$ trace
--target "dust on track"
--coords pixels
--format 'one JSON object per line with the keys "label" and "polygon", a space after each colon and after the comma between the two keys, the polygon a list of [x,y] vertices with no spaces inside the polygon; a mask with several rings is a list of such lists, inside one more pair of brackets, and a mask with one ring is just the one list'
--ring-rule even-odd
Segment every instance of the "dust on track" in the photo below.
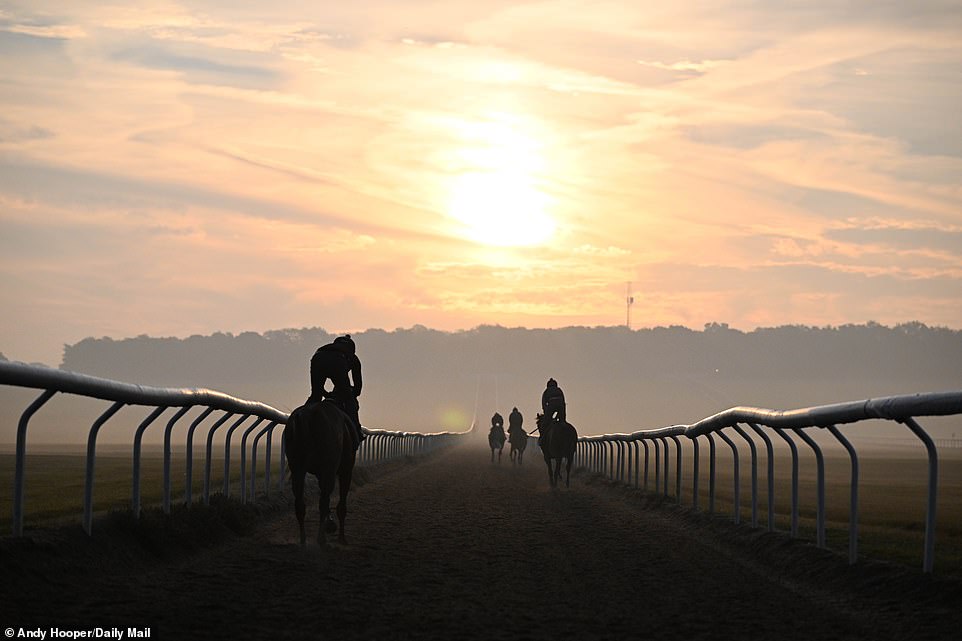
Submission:
{"label": "dust on track", "polygon": [[[507,461],[491,465],[488,450],[476,445],[450,449],[421,462],[406,461],[382,468],[350,493],[346,544],[299,546],[293,513],[285,509],[266,516],[253,532],[199,551],[154,558],[123,543],[95,539],[73,551],[67,543],[5,541],[0,550],[5,579],[0,590],[0,625],[17,627],[104,628],[151,627],[153,639],[525,639],[651,637],[659,639],[941,639],[957,631],[962,620],[960,584],[874,563],[848,567],[843,558],[805,543],[697,515],[584,473],[573,476],[571,488],[551,489],[536,449],[519,469]],[[315,535],[319,522],[315,504],[309,504],[309,538]]]}

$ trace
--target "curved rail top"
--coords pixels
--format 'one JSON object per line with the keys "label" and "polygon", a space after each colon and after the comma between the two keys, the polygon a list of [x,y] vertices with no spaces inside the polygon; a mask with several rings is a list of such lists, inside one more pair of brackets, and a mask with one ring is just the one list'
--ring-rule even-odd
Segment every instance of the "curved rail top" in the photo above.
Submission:
{"label": "curved rail top", "polygon": [[128,404],[176,407],[200,405],[237,413],[253,414],[280,423],[286,423],[288,414],[266,404],[240,399],[217,391],[200,388],[159,388],[126,383],[73,372],[9,361],[0,361],[0,384],[59,391]]}
{"label": "curved rail top", "polygon": [[[782,411],[749,407],[734,407],[696,422],[685,429],[684,435],[692,438],[738,423],[757,423],[776,428],[826,427],[833,424],[850,423],[871,419],[886,419],[900,422],[913,417],[962,414],[962,392],[956,391],[894,396],[833,404],[786,411]],[[641,431],[634,434],[652,435],[653,431]]]}
{"label": "curved rail top", "polygon": [[[122,382],[74,372],[10,361],[0,361],[0,385],[7,385],[50,390],[135,405],[178,407],[205,406],[234,413],[255,415],[277,423],[286,424],[289,414],[266,404],[237,398],[224,393],[204,388],[158,388]],[[376,429],[363,426],[364,433],[375,435],[410,437],[435,437],[464,435],[471,431],[457,432],[446,431],[436,432],[416,432]]]}

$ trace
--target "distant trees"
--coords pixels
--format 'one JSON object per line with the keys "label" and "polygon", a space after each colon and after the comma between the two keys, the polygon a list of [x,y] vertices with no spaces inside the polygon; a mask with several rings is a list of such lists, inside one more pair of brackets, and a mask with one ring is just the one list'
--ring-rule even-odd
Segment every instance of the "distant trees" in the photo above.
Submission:
{"label": "distant trees", "polygon": [[[823,328],[795,325],[740,331],[722,323],[707,323],[702,331],[676,326],[630,330],[624,327],[571,327],[551,330],[483,326],[455,333],[418,326],[390,331],[374,329],[354,334],[366,376],[360,417],[368,425],[414,429],[437,429],[442,415],[490,416],[491,412],[515,406],[533,419],[546,378],[555,377],[567,392],[570,419],[585,433],[651,427],[696,420],[733,405],[749,404],[782,409],[883,395],[962,388],[962,332],[913,322],[887,327],[874,323]],[[315,349],[335,337],[320,327],[178,338],[86,339],[65,348],[62,368],[146,385],[208,387],[290,409],[304,401],[309,391],[309,358]]]}

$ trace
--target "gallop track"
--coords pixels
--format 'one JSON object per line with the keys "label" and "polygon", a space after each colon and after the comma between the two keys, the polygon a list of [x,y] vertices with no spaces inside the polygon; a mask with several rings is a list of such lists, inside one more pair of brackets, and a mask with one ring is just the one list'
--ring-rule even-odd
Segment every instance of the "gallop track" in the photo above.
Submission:
{"label": "gallop track", "polygon": [[[351,492],[346,545],[299,547],[293,511],[278,512],[263,521],[253,533],[198,552],[156,559],[104,540],[75,551],[37,541],[4,541],[1,553],[0,624],[5,628],[73,629],[150,627],[152,639],[485,639],[780,639],[939,639],[953,637],[962,623],[962,594],[957,583],[896,568],[860,564],[850,569],[842,558],[781,535],[764,534],[672,508],[655,506],[639,492],[613,486],[583,472],[572,476],[571,489],[549,489],[541,453],[533,449],[522,468],[490,462],[490,453],[481,443],[434,454],[424,461],[394,464]],[[308,525],[311,539],[318,528],[316,502],[309,502]]]}

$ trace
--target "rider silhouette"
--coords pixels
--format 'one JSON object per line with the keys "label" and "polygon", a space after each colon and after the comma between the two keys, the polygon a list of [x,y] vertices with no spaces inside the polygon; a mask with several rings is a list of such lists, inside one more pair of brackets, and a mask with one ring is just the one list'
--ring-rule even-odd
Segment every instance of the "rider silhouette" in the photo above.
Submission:
{"label": "rider silhouette", "polygon": [[542,407],[545,417],[549,420],[556,420],[559,422],[566,422],[566,405],[564,393],[553,377],[547,381],[546,388],[542,395]]}
{"label": "rider silhouette", "polygon": [[522,425],[523,423],[523,417],[516,407],[514,407],[508,418],[509,426],[508,431],[509,435],[519,430],[523,431]]}
{"label": "rider silhouette", "polygon": [[503,428],[504,420],[500,413],[496,412],[492,417],[491,421],[492,425],[489,433],[493,435],[498,435],[502,438],[504,438],[504,430]]}
{"label": "rider silhouette", "polygon": [[[310,366],[311,386],[311,394],[306,403],[319,402],[323,400],[331,400],[352,419],[351,439],[356,450],[364,437],[359,418],[359,404],[357,400],[362,388],[361,364],[356,354],[356,345],[349,335],[336,337],[333,342],[318,348],[312,357]],[[329,393],[324,387],[329,378],[334,387]]]}
{"label": "rider silhouette", "polygon": [[[542,396],[542,407],[545,419],[549,425],[555,422],[566,423],[566,404],[564,394],[554,378],[549,378]],[[540,430],[539,445],[541,445],[544,437],[544,430]]]}

